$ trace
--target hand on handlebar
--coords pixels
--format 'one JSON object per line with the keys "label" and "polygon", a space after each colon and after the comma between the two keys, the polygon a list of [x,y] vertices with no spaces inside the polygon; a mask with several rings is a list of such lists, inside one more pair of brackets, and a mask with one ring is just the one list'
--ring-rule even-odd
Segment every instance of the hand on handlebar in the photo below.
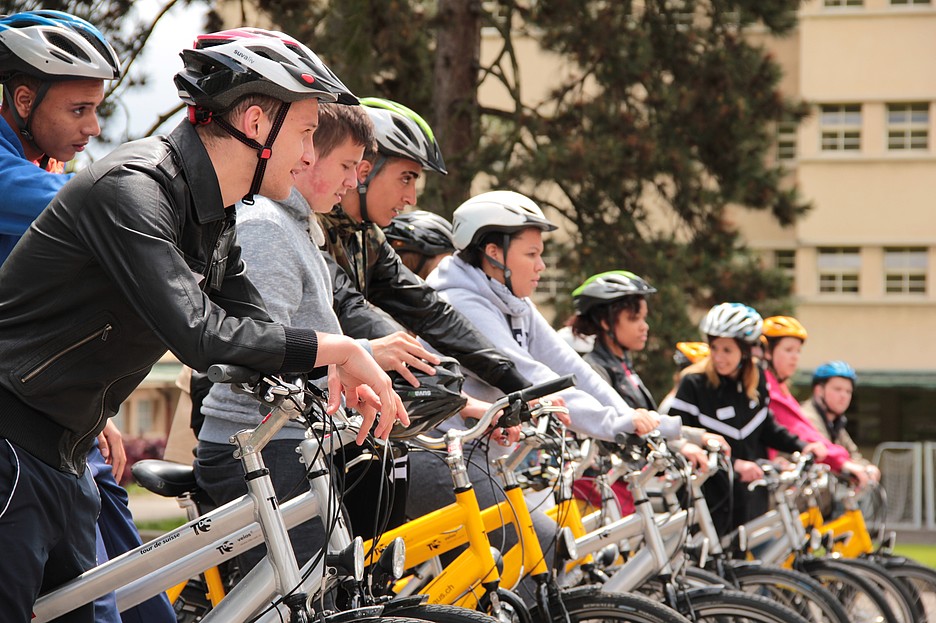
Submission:
{"label": "hand on handlebar", "polygon": [[[341,394],[346,395],[346,405],[363,415],[364,421],[356,440],[359,445],[363,443],[371,426],[379,414],[379,420],[374,435],[386,439],[397,419],[404,425],[409,425],[409,420],[400,398],[393,390],[391,380],[367,351],[353,340],[347,337],[319,333],[319,348],[320,358],[326,354],[330,358],[328,379],[329,401],[326,409],[328,413],[335,413],[341,405]],[[328,350],[323,352],[323,346]]]}
{"label": "hand on handlebar", "polygon": [[816,461],[823,461],[828,455],[828,449],[826,445],[821,442],[817,441],[816,442],[812,442],[806,445],[801,452],[803,454],[811,454],[815,457]]}
{"label": "hand on handlebar", "polygon": [[641,435],[645,435],[657,428],[660,422],[659,414],[655,412],[644,409],[634,409],[633,414],[633,422],[636,434]]}
{"label": "hand on handlebar", "polygon": [[733,464],[735,473],[741,482],[749,483],[764,477],[764,473],[760,466],[754,462],[741,459],[736,459]]}
{"label": "hand on handlebar", "polygon": [[723,436],[709,432],[704,432],[702,435],[703,446],[711,450],[720,452],[729,458],[731,455],[731,448],[727,441]]}
{"label": "hand on handlebar", "polygon": [[855,483],[858,489],[864,488],[869,483],[869,474],[863,465],[852,461],[846,461],[842,467],[842,473],[850,477]]}
{"label": "hand on handlebar", "polygon": [[[533,400],[528,403],[531,410],[541,403],[556,407],[566,407],[566,402],[563,397],[557,394],[551,394],[541,398]],[[569,413],[566,409],[562,411],[554,411],[552,413],[561,423],[567,427],[571,425],[571,418]]]}
{"label": "hand on handlebar", "polygon": [[694,468],[704,473],[708,473],[708,455],[705,450],[693,443],[687,442],[678,451],[690,461]]}

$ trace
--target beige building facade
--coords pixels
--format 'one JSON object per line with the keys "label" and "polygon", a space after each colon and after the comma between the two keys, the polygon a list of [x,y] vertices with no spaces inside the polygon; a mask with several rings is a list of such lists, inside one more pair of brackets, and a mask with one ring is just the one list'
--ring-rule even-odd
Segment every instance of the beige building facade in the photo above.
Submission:
{"label": "beige building facade", "polygon": [[[931,0],[809,0],[801,5],[798,30],[783,39],[767,37],[764,32],[752,31],[749,37],[769,50],[785,71],[781,88],[786,96],[810,103],[812,113],[801,125],[779,123],[775,156],[815,208],[793,227],[781,228],[768,215],[732,208],[727,214],[748,245],[763,255],[765,263],[786,269],[794,279],[795,313],[811,335],[803,354],[798,386],[805,396],[812,368],[829,359],[845,359],[858,370],[861,381],[851,416],[859,441],[869,445],[883,440],[936,438],[936,420],[933,424],[927,407],[936,399],[936,238],[936,216],[933,205],[936,189],[936,70],[936,8]],[[537,77],[560,76],[572,70],[551,54],[543,54],[530,39],[519,43],[521,80],[528,103],[536,103],[552,86]],[[480,92],[483,104],[504,104],[503,88],[491,81]],[[482,63],[500,50],[500,40],[492,30],[482,43]]]}

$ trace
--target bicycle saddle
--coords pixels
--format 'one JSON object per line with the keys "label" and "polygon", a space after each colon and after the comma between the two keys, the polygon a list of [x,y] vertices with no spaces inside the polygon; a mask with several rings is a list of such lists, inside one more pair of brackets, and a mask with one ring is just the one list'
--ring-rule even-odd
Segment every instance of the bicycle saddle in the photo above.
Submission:
{"label": "bicycle saddle", "polygon": [[146,489],[163,497],[177,497],[186,493],[196,493],[199,489],[195,480],[193,466],[155,459],[139,460],[131,466],[131,471],[136,481]]}

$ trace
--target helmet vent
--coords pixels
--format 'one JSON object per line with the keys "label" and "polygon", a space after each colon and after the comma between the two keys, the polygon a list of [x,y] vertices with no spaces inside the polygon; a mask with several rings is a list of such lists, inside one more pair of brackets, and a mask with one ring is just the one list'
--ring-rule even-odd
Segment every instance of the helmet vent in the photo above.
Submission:
{"label": "helmet vent", "polygon": [[[58,33],[48,33],[47,40],[49,44],[64,51],[67,54],[78,58],[85,62],[90,62],[90,58],[84,51],[77,47],[65,37]],[[66,57],[60,56],[60,54],[56,54],[57,57],[72,63],[72,61]],[[57,50],[49,50],[54,54]]]}

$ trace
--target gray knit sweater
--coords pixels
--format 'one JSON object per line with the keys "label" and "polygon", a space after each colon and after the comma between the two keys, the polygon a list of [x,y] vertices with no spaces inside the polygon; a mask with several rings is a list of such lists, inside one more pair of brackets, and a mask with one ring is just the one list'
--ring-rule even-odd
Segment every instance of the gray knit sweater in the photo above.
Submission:
{"label": "gray knit sweater", "polygon": [[[294,189],[285,201],[277,202],[258,196],[254,205],[237,204],[237,236],[252,283],[257,287],[272,319],[288,326],[311,328],[321,332],[342,333],[332,306],[332,290],[330,276],[318,246],[324,242],[324,237],[306,200]],[[206,419],[198,437],[203,441],[226,444],[232,435],[245,428],[256,426],[260,420],[258,404],[250,398],[233,392],[227,385],[214,385],[201,407]],[[291,422],[276,437],[302,439],[305,431],[301,425]]]}

